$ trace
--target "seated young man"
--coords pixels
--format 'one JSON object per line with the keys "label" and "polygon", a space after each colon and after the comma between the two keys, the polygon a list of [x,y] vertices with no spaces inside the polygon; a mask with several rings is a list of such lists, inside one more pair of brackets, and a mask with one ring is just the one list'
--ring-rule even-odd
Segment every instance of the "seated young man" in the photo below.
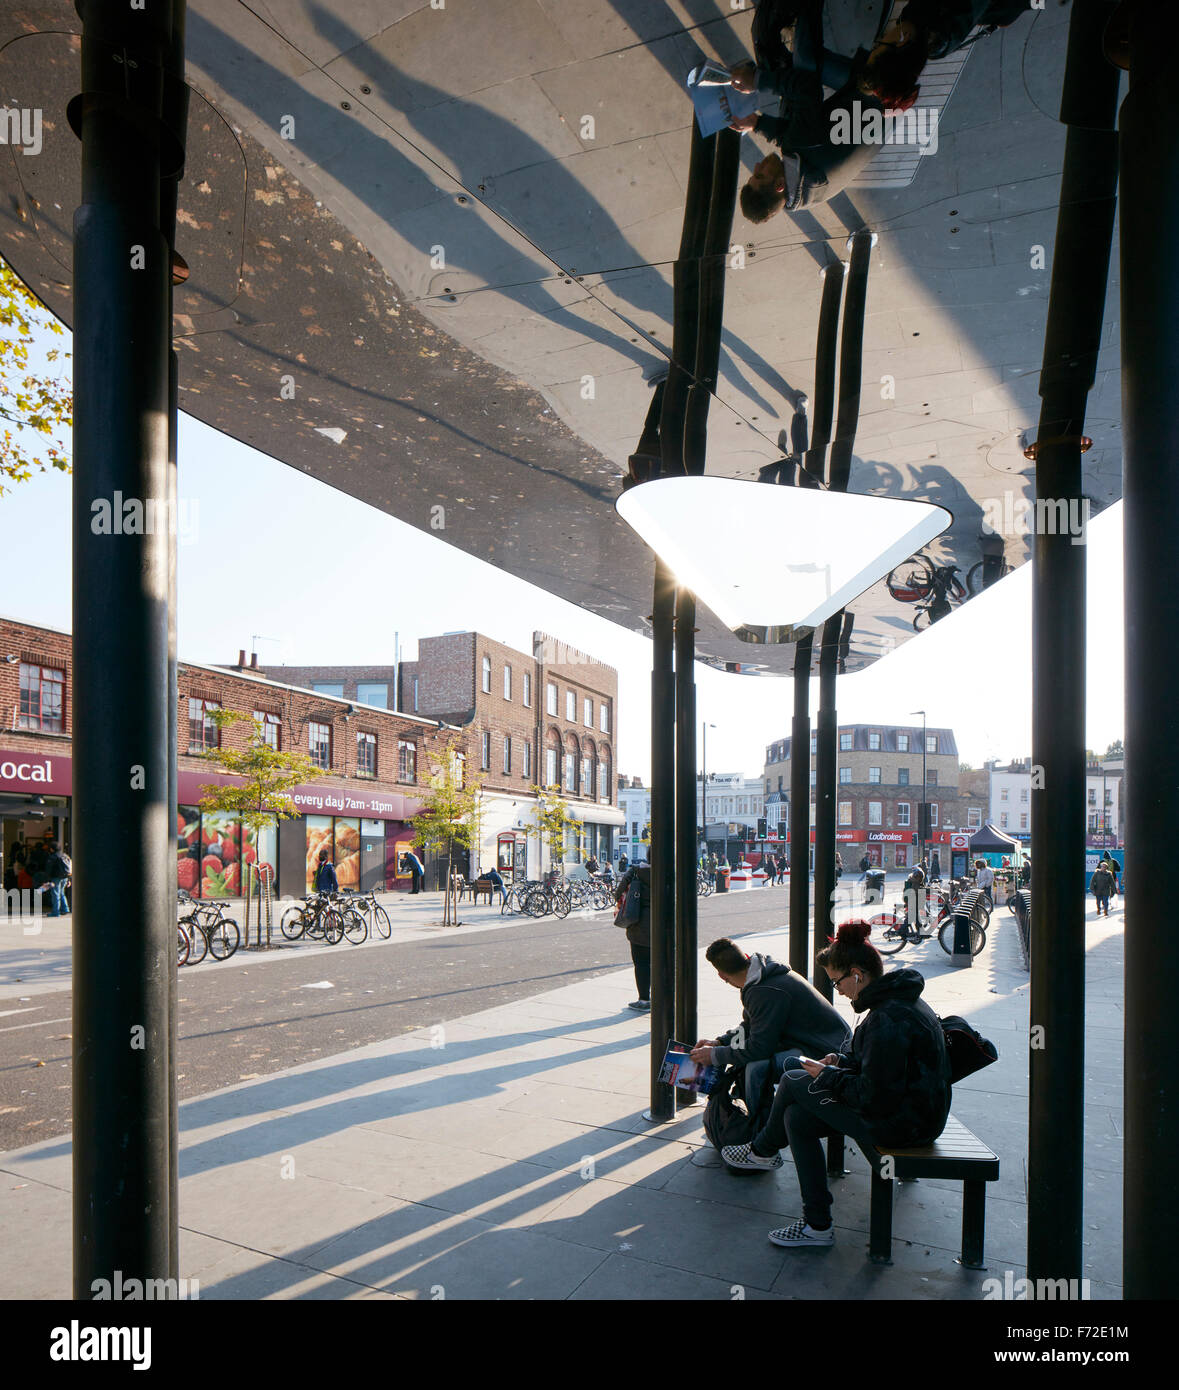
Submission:
{"label": "seated young man", "polygon": [[850,1029],[830,1003],[803,977],[764,953],[746,954],[727,937],[711,943],[705,956],[722,980],[740,991],[743,1013],[740,1025],[717,1039],[698,1040],[690,1055],[695,1062],[722,1067],[732,1064],[746,1068],[741,1095],[753,1114],[767,1077],[776,1083],[788,1056],[810,1055],[841,1051],[850,1038]]}

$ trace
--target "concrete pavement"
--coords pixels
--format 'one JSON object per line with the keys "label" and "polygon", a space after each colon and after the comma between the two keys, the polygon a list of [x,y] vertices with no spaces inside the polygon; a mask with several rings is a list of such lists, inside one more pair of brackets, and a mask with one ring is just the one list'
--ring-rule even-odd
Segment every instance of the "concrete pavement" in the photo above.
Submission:
{"label": "concrete pavement", "polygon": [[[891,960],[923,970],[929,1003],[940,1013],[962,1013],[1000,1046],[1000,1062],[955,1087],[954,1113],[1002,1156],[1002,1176],[987,1189],[987,1271],[959,1267],[960,1187],[929,1180],[900,1187],[892,1267],[866,1261],[869,1176],[863,1156],[848,1148],[849,1175],[834,1187],[836,1244],[828,1251],[783,1251],[766,1240],[767,1231],[800,1213],[792,1162],[770,1174],[732,1175],[704,1143],[698,1106],[657,1127],[642,1119],[648,1096],[648,1019],[624,1008],[635,991],[630,971],[616,972],[191,1100],[181,1106],[181,1277],[198,1280],[201,1298],[702,1299],[762,1298],[979,1299],[986,1278],[1022,1277],[1026,1238],[1027,976],[1020,966],[1015,920],[1000,906],[986,948],[970,970],[956,970],[933,941]],[[1108,921],[1089,914],[1085,1270],[1092,1298],[1120,1298],[1122,923],[1120,909]],[[0,1156],[0,1232],[21,1260],[0,1259],[0,1297],[58,1298],[70,1292],[70,1143],[61,1138]],[[734,1023],[739,1011],[735,995],[701,959],[699,1021],[703,1036]],[[785,933],[777,930],[755,940],[760,948],[785,957]]]}

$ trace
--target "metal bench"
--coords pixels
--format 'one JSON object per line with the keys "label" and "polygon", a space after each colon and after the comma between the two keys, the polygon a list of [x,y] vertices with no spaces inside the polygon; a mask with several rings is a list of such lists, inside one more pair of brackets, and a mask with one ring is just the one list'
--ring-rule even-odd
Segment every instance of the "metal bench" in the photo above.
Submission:
{"label": "metal bench", "polygon": [[485,894],[489,907],[492,903],[495,886],[490,879],[480,878],[468,884],[473,903],[478,903],[480,896]]}
{"label": "metal bench", "polygon": [[[926,1178],[961,1179],[963,1184],[961,1251],[958,1262],[971,1269],[983,1269],[986,1183],[999,1178],[999,1157],[951,1114],[942,1135],[930,1146],[912,1149],[878,1149],[865,1153],[872,1165],[869,1255],[874,1263],[891,1263],[893,1208],[896,1181]],[[883,1177],[881,1170],[886,1159],[891,1159],[892,1178]]]}

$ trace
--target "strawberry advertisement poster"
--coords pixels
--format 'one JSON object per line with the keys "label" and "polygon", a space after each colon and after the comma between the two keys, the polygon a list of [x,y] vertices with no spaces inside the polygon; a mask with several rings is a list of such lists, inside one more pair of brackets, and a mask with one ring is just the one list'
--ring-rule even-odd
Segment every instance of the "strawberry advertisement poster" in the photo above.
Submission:
{"label": "strawberry advertisement poster", "polygon": [[200,897],[205,898],[241,897],[241,847],[240,824],[231,813],[210,812],[203,815],[202,830],[202,848],[200,866]]}
{"label": "strawberry advertisement poster", "polygon": [[193,806],[179,806],[177,817],[178,852],[177,875],[178,886],[194,896],[199,896],[200,866],[201,861],[200,844],[200,810]]}

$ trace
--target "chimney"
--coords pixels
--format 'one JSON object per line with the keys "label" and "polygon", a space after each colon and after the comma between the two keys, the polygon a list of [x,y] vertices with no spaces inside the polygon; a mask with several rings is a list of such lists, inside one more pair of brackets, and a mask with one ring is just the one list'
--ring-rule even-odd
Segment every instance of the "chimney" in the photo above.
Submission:
{"label": "chimney", "polygon": [[251,656],[250,669],[253,670],[258,670],[258,656],[255,651]]}
{"label": "chimney", "polygon": [[246,653],[244,649],[239,649],[239,657],[237,665],[238,669],[244,669],[246,665]]}

